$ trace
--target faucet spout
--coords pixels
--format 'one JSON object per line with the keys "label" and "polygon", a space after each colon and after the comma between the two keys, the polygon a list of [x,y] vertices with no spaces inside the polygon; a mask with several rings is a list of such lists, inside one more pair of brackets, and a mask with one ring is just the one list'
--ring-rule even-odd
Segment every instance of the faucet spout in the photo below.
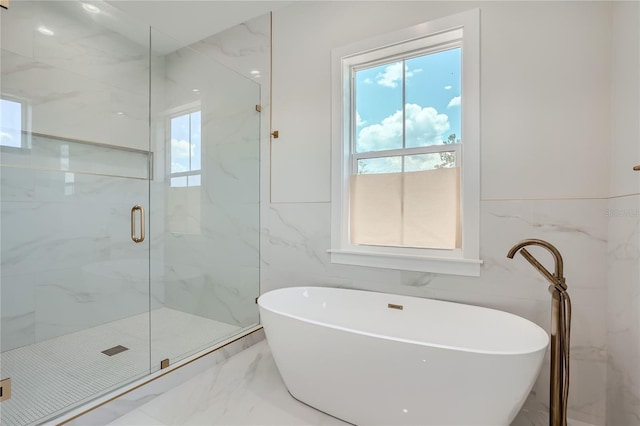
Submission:
{"label": "faucet spout", "polygon": [[[567,288],[563,274],[563,259],[558,249],[546,241],[538,239],[525,239],[514,245],[509,251],[506,257],[513,259],[518,250],[526,260],[531,264],[559,291],[566,291]],[[540,263],[525,247],[531,245],[542,247],[548,250],[552,255],[554,259],[554,272],[553,274]]]}

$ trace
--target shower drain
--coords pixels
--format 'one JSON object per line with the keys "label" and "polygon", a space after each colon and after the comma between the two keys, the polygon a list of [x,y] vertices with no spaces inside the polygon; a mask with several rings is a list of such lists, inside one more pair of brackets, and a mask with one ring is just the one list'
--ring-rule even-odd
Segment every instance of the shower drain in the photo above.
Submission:
{"label": "shower drain", "polygon": [[118,354],[127,350],[128,350],[128,348],[121,345],[120,345],[101,351],[101,353],[111,356]]}

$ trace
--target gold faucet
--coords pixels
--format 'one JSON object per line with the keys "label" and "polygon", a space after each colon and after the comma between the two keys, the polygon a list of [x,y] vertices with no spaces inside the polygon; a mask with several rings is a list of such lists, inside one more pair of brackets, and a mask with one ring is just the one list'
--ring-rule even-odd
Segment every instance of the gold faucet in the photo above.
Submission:
{"label": "gold faucet", "polygon": [[[513,259],[514,255],[519,251],[525,259],[535,267],[551,284],[548,289],[552,295],[551,347],[550,398],[549,426],[567,426],[567,410],[569,383],[570,329],[571,321],[571,304],[563,274],[563,260],[561,254],[552,244],[540,239],[525,239],[516,244],[509,250],[507,257]],[[555,266],[553,275],[524,247],[530,245],[540,246],[548,250],[554,258]]]}
{"label": "gold faucet", "polygon": [[[507,255],[511,260],[519,249],[523,257],[530,263],[544,276],[551,282],[554,288],[559,287],[558,291],[566,291],[567,287],[565,283],[565,279],[563,275],[563,259],[558,249],[551,244],[543,240],[537,239],[525,239],[513,246],[509,251]],[[534,245],[546,248],[553,255],[555,263],[555,271],[553,275],[539,262],[531,254],[524,246]]]}

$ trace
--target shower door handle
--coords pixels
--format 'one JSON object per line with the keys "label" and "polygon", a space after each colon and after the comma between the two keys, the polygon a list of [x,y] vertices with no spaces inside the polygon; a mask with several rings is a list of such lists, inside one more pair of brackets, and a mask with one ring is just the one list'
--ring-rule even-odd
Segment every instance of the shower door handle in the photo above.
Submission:
{"label": "shower door handle", "polygon": [[[145,228],[144,215],[144,211],[143,207],[139,205],[135,205],[131,210],[131,239],[136,243],[140,243],[144,241],[145,237]],[[135,221],[136,211],[140,211],[140,236],[136,236],[136,230]]]}

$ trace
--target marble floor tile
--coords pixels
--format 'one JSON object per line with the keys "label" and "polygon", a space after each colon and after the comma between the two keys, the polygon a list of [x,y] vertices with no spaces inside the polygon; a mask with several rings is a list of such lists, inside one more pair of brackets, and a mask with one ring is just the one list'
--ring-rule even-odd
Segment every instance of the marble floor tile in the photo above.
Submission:
{"label": "marble floor tile", "polygon": [[[289,426],[306,425],[349,425],[347,423],[316,410],[294,399],[287,391],[281,379],[266,340],[264,340],[228,359],[224,364],[209,369],[200,375],[159,396],[135,410],[109,424],[110,426],[205,425],[285,425]],[[545,426],[548,421],[548,413],[535,410],[523,410],[513,425]],[[591,426],[586,423],[569,420],[569,426]]]}
{"label": "marble floor tile", "polygon": [[340,425],[348,424],[314,409],[294,399],[287,391],[279,375],[266,341],[264,340],[234,356],[217,368],[212,368],[142,406],[137,410],[114,421],[109,425],[138,425],[138,414],[144,414],[161,423],[149,423],[153,425],[161,424],[168,425]]}
{"label": "marble floor tile", "polygon": [[143,412],[139,410],[134,410],[110,423],[110,425],[115,426],[164,426],[165,424],[158,420]]}

